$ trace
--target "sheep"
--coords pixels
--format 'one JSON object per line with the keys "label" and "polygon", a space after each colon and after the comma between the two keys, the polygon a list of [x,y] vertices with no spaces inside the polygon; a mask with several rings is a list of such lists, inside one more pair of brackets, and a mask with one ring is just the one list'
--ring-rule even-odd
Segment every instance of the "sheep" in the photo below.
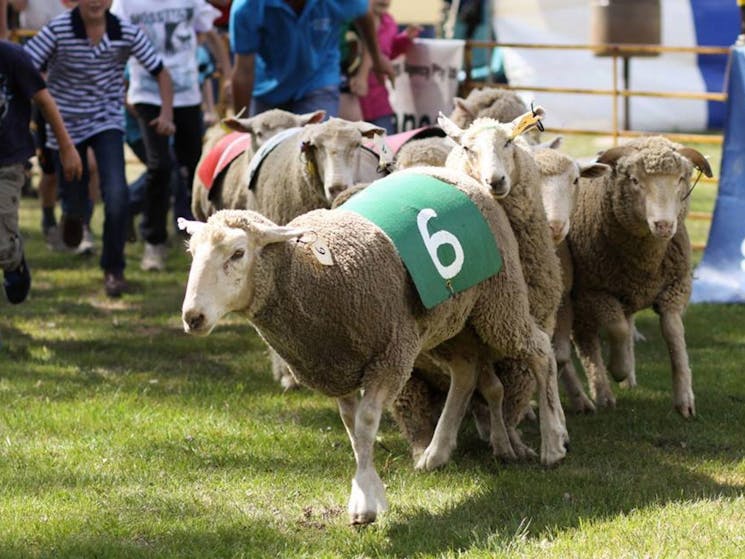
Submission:
{"label": "sheep", "polygon": [[[181,313],[186,333],[208,335],[222,316],[231,311],[243,312],[262,337],[288,362],[301,383],[337,399],[340,414],[351,441],[357,464],[348,509],[352,524],[370,523],[387,507],[385,490],[373,464],[373,445],[383,409],[396,397],[420,355],[447,362],[454,374],[435,436],[417,466],[428,470],[446,461],[469,395],[478,381],[469,365],[470,355],[438,351],[438,346],[457,335],[471,335],[497,355],[523,359],[536,369],[555,371],[549,338],[530,316],[527,293],[513,233],[500,205],[473,179],[447,169],[421,168],[398,174],[411,179],[422,174],[446,182],[470,198],[482,214],[501,251],[504,266],[499,273],[427,310],[415,292],[413,282],[387,234],[357,213],[342,208],[309,212],[280,227],[254,211],[224,211],[214,214],[207,223],[180,221],[180,226],[190,234],[189,251],[193,258]],[[549,465],[564,455],[565,434],[554,401],[540,411],[551,427],[552,438],[542,441],[542,459]],[[321,238],[331,255],[331,265],[320,265],[309,248]]]}
{"label": "sheep", "polygon": [[[695,403],[682,319],[691,291],[690,243],[684,221],[688,208],[692,167],[696,166],[704,174],[711,177],[711,169],[705,158],[697,151],[657,136],[636,139],[622,146],[608,149],[597,160],[612,167],[612,173],[579,190],[577,206],[572,215],[572,224],[567,237],[574,264],[574,282],[572,292],[574,342],[590,382],[590,393],[598,407],[615,407],[615,398],[609,384],[607,370],[619,382],[625,380],[628,386],[636,385],[631,319],[637,311],[650,307],[659,315],[662,334],[667,345],[671,361],[674,408],[684,417],[695,416]],[[610,353],[607,368],[602,359],[599,332],[602,327],[607,333]]]}
{"label": "sheep", "polygon": [[[440,126],[456,144],[447,160],[447,167],[467,174],[480,182],[485,189],[498,197],[513,230],[519,247],[521,266],[527,282],[531,313],[540,327],[549,335],[553,332],[555,315],[560,302],[561,282],[559,263],[549,236],[548,227],[540,198],[540,175],[527,144],[517,137],[537,124],[544,113],[539,107],[535,113],[529,112],[520,116],[510,123],[503,123],[487,118],[479,118],[465,131],[443,115],[437,120]],[[538,380],[540,401],[556,402],[564,425],[555,376],[536,378],[520,361],[503,359],[497,364],[498,376],[504,386],[504,418],[512,447],[502,453],[495,447],[495,454],[508,461],[516,456],[523,458],[536,455],[521,439],[516,427],[525,412]],[[425,406],[409,409],[408,402],[423,402],[429,400],[431,406],[438,406],[437,387],[427,387],[428,377],[416,371],[403,390],[400,400],[393,407],[394,418],[409,441],[414,455],[420,451],[432,429],[432,411]],[[477,415],[477,426],[482,437],[487,430],[479,423]],[[542,438],[550,436],[541,421]]]}
{"label": "sheep", "polygon": [[[284,130],[300,127],[313,123],[321,122],[325,117],[325,111],[321,110],[301,115],[297,115],[280,109],[273,109],[249,118],[230,117],[222,120],[221,124],[231,130],[250,134],[250,144],[243,153],[228,165],[242,169],[246,169],[254,153],[269,139]],[[219,209],[240,209],[245,208],[248,194],[247,189],[240,181],[225,182],[225,171],[215,178],[211,188],[207,188],[197,172],[195,174],[192,189],[192,214],[197,220],[204,221],[213,213]],[[211,150],[219,140],[225,136],[224,127],[213,127],[216,131],[206,135],[202,156],[198,164],[198,169],[209,156]]]}
{"label": "sheep", "polygon": [[400,170],[417,166],[434,166],[439,167],[444,166],[453,145],[447,138],[437,137],[429,137],[410,141],[404,144],[399,150],[396,155],[395,162],[395,168]]}
{"label": "sheep", "polygon": [[[478,117],[486,117],[505,122],[510,122],[527,112],[529,108],[521,98],[514,91],[498,88],[480,88],[472,90],[465,99],[458,97],[454,98],[454,108],[449,118],[461,128],[468,128]],[[538,129],[532,129],[525,134],[524,139],[530,144],[536,145],[540,142]]]}
{"label": "sheep", "polygon": [[570,227],[572,212],[576,203],[580,178],[598,177],[610,172],[610,167],[601,163],[580,163],[557,149],[561,140],[560,136],[548,145],[533,148],[533,155],[541,175],[541,198],[551,235],[561,267],[562,283],[561,302],[557,313],[553,339],[554,350],[557,363],[558,376],[569,398],[571,408],[578,413],[595,411],[593,403],[586,395],[578,378],[571,357],[571,334],[572,312],[570,295],[573,279],[573,268],[570,254],[565,239]]}
{"label": "sheep", "polygon": [[[521,140],[522,134],[533,128],[545,114],[541,107],[516,117],[511,123],[502,123],[487,117],[478,117],[465,131],[442,114],[437,122],[457,145],[450,154],[446,163],[448,168],[465,172],[479,181],[499,198],[518,242],[522,268],[528,287],[531,313],[545,333],[552,335],[561,298],[561,270],[549,233],[549,228],[541,200],[541,176],[527,142]],[[519,457],[533,456],[534,452],[523,443],[516,428],[529,406],[530,397],[535,391],[534,378],[522,363],[504,360],[496,365],[497,373],[504,386],[505,393],[504,408],[505,421],[513,448]],[[543,385],[548,392],[538,397],[559,401],[557,378],[542,379]]]}

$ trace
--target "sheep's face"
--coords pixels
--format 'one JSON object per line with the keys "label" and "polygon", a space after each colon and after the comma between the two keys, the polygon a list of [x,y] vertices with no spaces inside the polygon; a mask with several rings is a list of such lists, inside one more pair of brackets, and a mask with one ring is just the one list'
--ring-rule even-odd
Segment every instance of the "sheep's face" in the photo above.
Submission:
{"label": "sheep's face", "polygon": [[610,171],[610,167],[604,164],[596,163],[581,165],[568,156],[554,150],[540,150],[534,155],[541,174],[541,193],[543,205],[553,242],[557,245],[561,243],[569,232],[571,215],[575,207],[580,178],[588,178],[602,176]]}
{"label": "sheep's face", "polygon": [[466,173],[479,181],[490,190],[495,197],[501,198],[508,194],[512,185],[512,177],[515,171],[514,155],[515,145],[507,130],[502,126],[496,125],[483,128],[472,126],[463,134],[460,145],[464,153],[465,167]]}
{"label": "sheep's face", "polygon": [[309,173],[314,173],[323,185],[323,194],[329,203],[341,192],[358,182],[357,171],[360,166],[363,138],[372,138],[377,134],[384,134],[385,130],[368,123],[360,122],[349,122],[341,119],[333,118],[328,121],[313,127],[304,135],[301,148]]}
{"label": "sheep's face", "polygon": [[631,200],[638,215],[643,216],[652,235],[662,239],[671,239],[677,231],[678,219],[683,208],[684,200],[689,188],[690,170],[686,172],[670,174],[648,174],[641,169],[635,168],[626,174]]}
{"label": "sheep's face", "polygon": [[245,308],[250,302],[253,291],[251,279],[257,247],[244,229],[205,226],[191,236],[188,250],[192,257],[192,263],[182,308],[182,316],[185,332],[203,336],[208,335],[223,316],[227,313]]}
{"label": "sheep's face", "polygon": [[250,118],[243,119],[235,117],[226,118],[222,121],[224,125],[233,130],[250,134],[253,152],[257,151],[262,145],[272,137],[285,130],[310,124],[320,122],[325,118],[325,111],[321,110],[306,114],[298,115],[279,109],[272,109]]}

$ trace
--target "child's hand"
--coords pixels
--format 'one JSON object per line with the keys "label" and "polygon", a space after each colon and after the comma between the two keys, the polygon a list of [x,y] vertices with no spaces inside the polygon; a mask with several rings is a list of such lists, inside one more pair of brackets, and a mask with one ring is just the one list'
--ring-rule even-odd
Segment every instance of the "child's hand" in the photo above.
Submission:
{"label": "child's hand", "polygon": [[65,180],[69,182],[73,180],[77,180],[81,178],[83,170],[80,156],[74,145],[71,144],[60,148],[59,154]]}
{"label": "child's hand", "polygon": [[159,116],[149,122],[149,125],[155,128],[157,133],[161,135],[168,136],[174,134],[175,130],[175,126],[172,119],[161,113]]}
{"label": "child's hand", "polygon": [[422,31],[422,27],[417,25],[409,25],[405,30],[405,32],[408,38],[412,40],[418,37]]}

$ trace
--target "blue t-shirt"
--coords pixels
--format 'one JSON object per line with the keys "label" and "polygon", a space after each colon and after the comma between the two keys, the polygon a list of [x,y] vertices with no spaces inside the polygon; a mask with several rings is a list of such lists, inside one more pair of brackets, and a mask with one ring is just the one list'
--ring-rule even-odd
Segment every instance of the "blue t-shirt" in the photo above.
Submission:
{"label": "blue t-shirt", "polygon": [[308,92],[324,87],[338,85],[340,80],[340,69],[339,37],[342,25],[367,13],[368,0],[308,0],[298,16],[284,0],[234,0],[231,8],[230,21],[230,42],[232,51],[239,54],[256,54],[255,67],[254,96],[264,103],[277,105],[302,99]]}
{"label": "blue t-shirt", "polygon": [[34,143],[29,128],[31,113],[31,99],[39,91],[46,87],[45,82],[34,66],[30,57],[21,46],[5,41],[0,41],[0,166],[24,162],[35,153]]}

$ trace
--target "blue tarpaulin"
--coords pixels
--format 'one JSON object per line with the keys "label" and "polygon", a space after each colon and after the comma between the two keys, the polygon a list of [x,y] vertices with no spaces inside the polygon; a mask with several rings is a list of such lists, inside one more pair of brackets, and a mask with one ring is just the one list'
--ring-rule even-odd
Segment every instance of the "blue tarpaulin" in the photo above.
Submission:
{"label": "blue tarpaulin", "polygon": [[745,303],[745,46],[733,49],[729,77],[724,140],[719,188],[709,237],[703,258],[694,275],[692,302]]}

